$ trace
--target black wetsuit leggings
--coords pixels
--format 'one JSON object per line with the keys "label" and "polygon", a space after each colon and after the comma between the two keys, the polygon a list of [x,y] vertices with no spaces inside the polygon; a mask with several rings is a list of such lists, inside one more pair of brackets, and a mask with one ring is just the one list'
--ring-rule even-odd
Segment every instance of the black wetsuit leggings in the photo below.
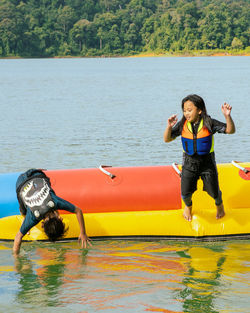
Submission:
{"label": "black wetsuit leggings", "polygon": [[184,153],[183,159],[183,163],[181,179],[181,192],[182,198],[187,206],[192,206],[192,195],[197,189],[197,182],[200,177],[203,182],[203,190],[207,192],[211,197],[215,199],[215,203],[218,207],[222,202],[221,192],[219,188],[218,178],[218,174],[215,160],[214,153],[209,154],[204,156],[194,155],[196,156],[189,156]]}

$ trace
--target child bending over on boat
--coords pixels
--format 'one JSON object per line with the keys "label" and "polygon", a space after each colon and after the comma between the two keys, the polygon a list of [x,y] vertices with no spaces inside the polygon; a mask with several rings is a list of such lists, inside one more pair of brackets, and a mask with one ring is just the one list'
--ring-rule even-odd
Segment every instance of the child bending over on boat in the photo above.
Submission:
{"label": "child bending over on boat", "polygon": [[79,241],[82,247],[86,248],[87,244],[91,245],[90,241],[85,231],[85,225],[83,215],[81,209],[75,206],[69,202],[57,196],[51,187],[50,180],[42,170],[38,169],[30,169],[18,177],[16,185],[16,189],[20,212],[25,217],[20,229],[15,238],[14,242],[13,251],[14,255],[19,254],[23,236],[28,233],[30,229],[43,220],[42,225],[45,233],[50,241],[55,241],[64,237],[64,235],[67,230],[57,210],[64,210],[76,214],[80,229]]}
{"label": "child bending over on boat", "polygon": [[195,94],[186,96],[182,101],[183,118],[177,123],[177,115],[173,115],[168,119],[166,129],[164,133],[164,141],[169,142],[173,140],[178,136],[181,136],[183,148],[183,159],[181,179],[181,195],[185,205],[183,216],[188,221],[192,221],[192,196],[197,188],[197,182],[200,176],[203,182],[203,190],[207,192],[214,199],[217,210],[216,219],[222,218],[225,214],[222,198],[222,194],[219,187],[218,176],[214,151],[214,140],[213,136],[216,132],[220,133],[233,134],[235,131],[235,126],[231,116],[232,107],[225,102],[222,106],[222,112],[225,117],[226,123],[221,122],[214,119],[207,115],[206,107],[203,99]]}

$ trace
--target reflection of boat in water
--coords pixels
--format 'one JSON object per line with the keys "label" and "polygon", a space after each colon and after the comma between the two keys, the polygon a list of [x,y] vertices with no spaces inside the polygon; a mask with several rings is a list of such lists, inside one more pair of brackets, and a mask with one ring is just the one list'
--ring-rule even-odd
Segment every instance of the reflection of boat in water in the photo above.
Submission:
{"label": "reflection of boat in water", "polygon": [[[233,164],[218,164],[219,179],[224,201],[226,216],[220,220],[216,220],[216,211],[214,202],[202,189],[202,181],[198,182],[198,189],[193,198],[193,222],[187,222],[182,215],[183,204],[181,200],[180,189],[180,178],[174,166],[122,167],[114,167],[94,169],[61,170],[47,171],[47,175],[50,177],[53,188],[59,196],[75,204],[83,209],[88,237],[97,238],[125,238],[132,237],[144,238],[148,237],[159,238],[222,239],[236,237],[250,237],[250,198],[248,194],[250,190],[250,172],[244,169],[249,169],[250,163],[242,163],[240,168],[236,168]],[[22,218],[19,213],[18,204],[16,197],[15,186],[16,180],[20,173],[0,174],[0,240],[13,240],[22,223]],[[65,223],[69,228],[65,239],[78,239],[79,229],[75,214],[70,214],[62,210],[61,214]],[[29,235],[24,236],[24,240],[47,240],[41,229],[41,222],[35,227],[31,230]]]}

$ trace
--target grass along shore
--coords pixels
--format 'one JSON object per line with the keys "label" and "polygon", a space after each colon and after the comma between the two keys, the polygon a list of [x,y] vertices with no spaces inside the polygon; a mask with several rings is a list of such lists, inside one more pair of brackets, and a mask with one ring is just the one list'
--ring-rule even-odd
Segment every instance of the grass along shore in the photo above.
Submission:
{"label": "grass along shore", "polygon": [[242,50],[238,50],[234,49],[228,50],[217,49],[211,50],[193,50],[171,51],[156,51],[134,52],[127,55],[121,54],[122,55],[112,54],[101,54],[89,55],[91,54],[74,56],[70,55],[46,56],[16,56],[12,55],[6,56],[0,56],[0,59],[19,59],[26,58],[24,59],[35,58],[99,58],[103,58],[108,57],[106,58],[119,57],[206,57],[213,56],[211,57],[218,56],[250,56],[250,47],[245,48],[247,49]]}
{"label": "grass along shore", "polygon": [[144,52],[132,55],[131,57],[155,57],[159,56],[172,57],[197,57],[218,56],[250,56],[250,47],[245,48],[247,49],[242,50],[238,50],[234,49],[230,50],[223,50],[219,49],[211,50],[187,50],[170,52],[169,50],[168,52],[162,51],[154,51]]}

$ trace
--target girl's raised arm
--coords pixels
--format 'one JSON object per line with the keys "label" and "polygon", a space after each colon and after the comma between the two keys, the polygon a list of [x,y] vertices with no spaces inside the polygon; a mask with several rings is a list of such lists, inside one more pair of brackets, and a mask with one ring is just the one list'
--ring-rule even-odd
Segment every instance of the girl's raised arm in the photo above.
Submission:
{"label": "girl's raised arm", "polygon": [[167,126],[164,133],[164,140],[165,142],[169,142],[173,140],[171,137],[171,133],[172,127],[176,124],[178,119],[177,120],[177,115],[176,114],[172,115],[169,119],[168,117]]}
{"label": "girl's raised arm", "polygon": [[236,129],[235,130],[235,125],[231,116],[231,112],[232,108],[228,103],[224,103],[222,106],[222,112],[225,117],[227,126],[226,129],[225,133],[230,134],[231,134],[235,133]]}

